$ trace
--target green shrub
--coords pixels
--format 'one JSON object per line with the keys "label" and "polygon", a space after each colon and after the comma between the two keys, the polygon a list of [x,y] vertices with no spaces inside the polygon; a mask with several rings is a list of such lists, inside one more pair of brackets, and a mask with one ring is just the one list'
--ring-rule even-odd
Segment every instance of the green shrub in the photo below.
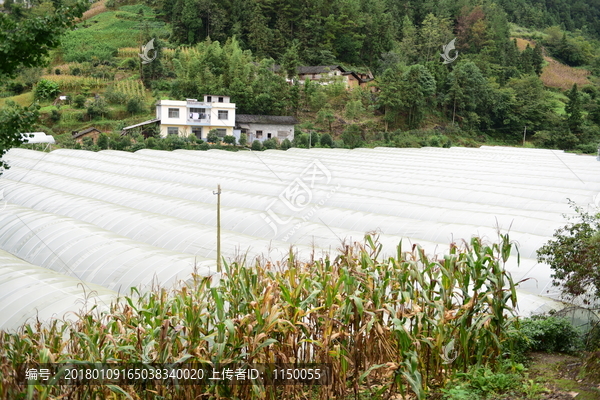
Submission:
{"label": "green shrub", "polygon": [[276,139],[272,138],[265,140],[262,144],[265,150],[266,149],[277,149],[278,147],[278,143]]}
{"label": "green shrub", "polygon": [[247,134],[245,133],[241,133],[239,141],[239,145],[242,146],[246,146],[247,144]]}
{"label": "green shrub", "polygon": [[138,68],[139,62],[135,58],[131,57],[127,58],[121,62],[120,67],[129,70],[134,70]]}
{"label": "green shrub", "polygon": [[145,108],[145,104],[143,100],[137,97],[131,97],[127,102],[126,108],[128,113],[135,114],[139,114],[143,112]]}
{"label": "green shrub", "polygon": [[251,149],[257,151],[262,151],[263,149],[262,143],[260,141],[256,140],[255,140],[252,142]]}
{"label": "green shrub", "polygon": [[215,129],[212,130],[211,129],[207,135],[207,142],[211,143],[215,143],[219,141],[218,131]]}
{"label": "green shrub", "polygon": [[236,144],[236,140],[235,136],[231,135],[226,135],[223,139],[224,142],[231,145],[235,145]]}
{"label": "green shrub", "polygon": [[83,95],[80,94],[76,95],[73,101],[75,108],[76,108],[80,109],[84,107],[86,101],[86,97]]}
{"label": "green shrub", "polygon": [[45,79],[41,79],[36,85],[34,90],[34,94],[36,99],[51,99],[56,97],[60,92],[59,85],[55,82],[50,81]]}
{"label": "green shrub", "polygon": [[210,147],[208,143],[204,142],[203,142],[199,144],[198,147],[199,150],[203,150],[204,151],[209,150]]}
{"label": "green shrub", "polygon": [[104,116],[108,111],[106,102],[103,97],[98,96],[92,101],[87,104],[87,113],[91,120],[92,119]]}
{"label": "green shrub", "polygon": [[320,142],[321,146],[326,147],[333,147],[333,140],[330,134],[328,133],[323,133],[325,134],[321,135]]}
{"label": "green shrub", "polygon": [[298,129],[295,136],[293,141],[293,145],[296,147],[307,148],[309,143],[309,138],[307,134],[303,133],[299,130]]}
{"label": "green shrub", "polygon": [[282,150],[286,150],[292,147],[292,142],[288,139],[287,138],[283,140],[280,147]]}
{"label": "green shrub", "polygon": [[51,111],[50,118],[52,121],[56,123],[60,121],[61,117],[61,113],[56,109],[52,109]]}
{"label": "green shrub", "polygon": [[581,144],[576,146],[576,150],[577,150],[583,153],[590,154],[596,154],[598,150],[598,145],[587,143],[589,144]]}
{"label": "green shrub", "polygon": [[560,352],[571,353],[582,348],[582,334],[570,323],[565,319],[549,316],[535,316],[521,321],[519,330],[515,338],[516,342],[514,348],[517,354],[524,354],[531,351],[556,352]]}

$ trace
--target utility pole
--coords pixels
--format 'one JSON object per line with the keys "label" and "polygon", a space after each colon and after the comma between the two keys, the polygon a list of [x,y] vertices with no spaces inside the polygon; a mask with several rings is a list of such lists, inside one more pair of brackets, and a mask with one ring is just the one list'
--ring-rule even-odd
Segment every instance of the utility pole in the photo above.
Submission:
{"label": "utility pole", "polygon": [[523,147],[525,147],[525,143],[526,135],[527,127],[526,125],[524,129],[523,142]]}
{"label": "utility pole", "polygon": [[217,273],[221,274],[221,245],[220,241],[221,237],[220,230],[220,200],[221,190],[220,185],[219,183],[217,192],[212,193],[217,195]]}

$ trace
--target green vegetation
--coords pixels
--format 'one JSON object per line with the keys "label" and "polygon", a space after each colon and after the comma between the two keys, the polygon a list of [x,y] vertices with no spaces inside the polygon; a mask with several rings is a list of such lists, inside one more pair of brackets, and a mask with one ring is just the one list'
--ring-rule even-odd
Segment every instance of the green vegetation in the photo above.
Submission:
{"label": "green vegetation", "polygon": [[[68,32],[62,40],[61,51],[60,55],[65,62],[90,62],[94,63],[111,62],[121,48],[132,47],[139,48],[140,36],[145,31],[152,31],[160,35],[160,37],[168,35],[164,22],[157,21],[153,9],[144,5],[137,5],[133,6],[123,6],[117,11],[110,11],[99,14],[84,22],[83,28]],[[139,10],[143,12],[140,17]]]}
{"label": "green vegetation", "polygon": [[[57,120],[42,108],[39,125],[60,134],[86,128],[93,117],[103,119],[106,130],[119,131],[125,118],[137,122],[152,118],[153,100],[199,98],[208,93],[230,95],[240,114],[295,115],[318,140],[300,138],[291,144],[304,147],[409,146],[476,146],[486,143],[521,146],[525,130],[527,145],[593,153],[600,142],[600,48],[597,33],[585,23],[593,13],[580,12],[587,7],[592,11],[595,0],[583,0],[577,8],[564,3],[548,5],[533,18],[533,0],[452,3],[427,0],[418,4],[380,0],[336,0],[325,5],[319,3],[293,4],[286,0],[272,3],[177,0],[131,4],[130,0],[107,1],[108,10],[94,6],[93,13],[63,37],[62,45],[51,54],[51,67],[44,71],[23,70],[16,78],[0,86],[0,97],[22,101],[23,92],[31,91],[40,79],[57,83],[62,93],[74,99],[83,95],[86,101],[62,105],[64,117]],[[374,73],[375,79],[362,87],[347,91],[342,77],[328,79],[327,85],[297,81],[296,65],[340,65],[349,70]],[[108,104],[105,112],[69,117],[92,100],[92,95],[104,96]],[[456,36],[458,59],[449,65],[441,64],[440,47]],[[154,37],[157,60],[141,66],[139,47]],[[570,23],[557,22],[558,15],[569,16]],[[270,147],[289,148],[287,143],[266,144]]]}
{"label": "green vegetation", "polygon": [[[555,232],[554,238],[538,250],[538,261],[550,265],[553,271],[554,285],[560,285],[564,294],[572,298],[580,296],[586,297],[591,289],[596,299],[600,298],[600,263],[598,258],[600,254],[598,250],[600,245],[600,214],[591,214],[572,204],[578,216],[570,217],[569,223]],[[587,303],[595,299],[584,298]]]}

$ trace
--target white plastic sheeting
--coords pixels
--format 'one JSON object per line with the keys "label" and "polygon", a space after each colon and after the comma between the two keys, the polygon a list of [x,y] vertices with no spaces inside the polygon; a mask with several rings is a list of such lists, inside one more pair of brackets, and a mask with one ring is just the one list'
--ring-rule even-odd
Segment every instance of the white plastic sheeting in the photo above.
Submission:
{"label": "white plastic sheeting", "polygon": [[83,308],[90,309],[95,306],[99,309],[108,309],[109,305],[116,298],[117,293],[95,284],[83,282],[70,276],[64,275],[48,269],[32,265],[0,249],[0,302],[2,306],[0,310],[0,330],[13,330],[27,322],[35,322],[35,318],[45,323],[54,318],[62,319],[72,317]]}
{"label": "white plastic sheeting", "polygon": [[81,221],[10,204],[5,205],[0,214],[0,249],[8,252],[34,265],[41,266],[72,277],[127,294],[132,286],[148,287],[155,282],[167,286],[189,277],[196,267],[199,274],[208,275],[214,270],[214,262],[197,256],[170,251],[132,240]]}
{"label": "white plastic sheeting", "polygon": [[528,293],[520,303],[522,314],[557,305],[536,296],[541,295],[558,298],[558,291],[551,286],[549,266],[536,264],[535,253],[565,221],[562,214],[573,214],[567,199],[585,207],[594,203],[600,188],[600,164],[593,158],[549,150],[485,147],[478,149],[456,148],[391,149],[322,149],[254,152],[141,150],[135,153],[112,151],[93,152],[63,149],[46,153],[14,148],[4,157],[12,167],[0,178],[0,188],[9,202],[32,209],[65,216],[92,224],[104,231],[160,248],[214,259],[216,186],[222,186],[221,204],[224,254],[229,257],[248,251],[248,255],[283,256],[291,243],[297,245],[300,254],[336,249],[344,241],[360,241],[366,231],[377,231],[389,255],[401,238],[406,243],[420,243],[430,252],[443,253],[449,244],[476,235],[496,241],[498,227],[517,242],[523,260],[518,268],[514,257],[507,266],[517,280],[531,278],[520,287]]}

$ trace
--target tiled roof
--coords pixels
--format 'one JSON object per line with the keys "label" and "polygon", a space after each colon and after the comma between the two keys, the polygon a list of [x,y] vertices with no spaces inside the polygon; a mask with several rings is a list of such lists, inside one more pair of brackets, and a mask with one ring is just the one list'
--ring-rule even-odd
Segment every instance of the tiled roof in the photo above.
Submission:
{"label": "tiled roof", "polygon": [[298,124],[298,120],[292,116],[282,116],[260,115],[254,115],[236,114],[235,121],[236,119],[236,124],[243,123],[271,124],[282,125],[293,125]]}

